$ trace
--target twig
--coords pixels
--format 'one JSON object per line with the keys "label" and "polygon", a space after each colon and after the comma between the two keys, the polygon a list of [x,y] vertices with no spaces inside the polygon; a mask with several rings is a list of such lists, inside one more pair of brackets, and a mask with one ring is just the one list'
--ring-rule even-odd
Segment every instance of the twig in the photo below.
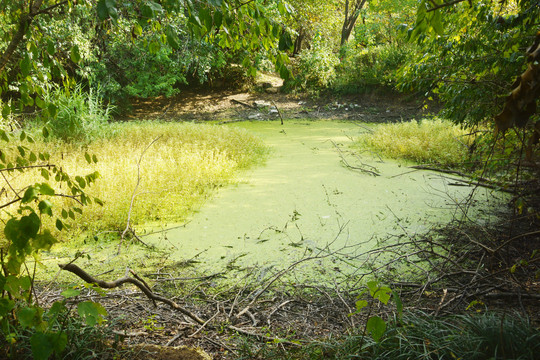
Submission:
{"label": "twig", "polygon": [[[345,158],[343,152],[335,142],[331,140],[331,142],[333,145],[338,151],[341,159],[344,165],[348,168],[354,170],[358,170],[365,173],[375,176],[380,176],[380,174],[374,171],[365,169],[361,167],[358,167],[350,165]],[[363,164],[361,164],[365,166],[367,165]]]}
{"label": "twig", "polygon": [[278,107],[275,102],[275,101],[272,100],[272,104],[273,104],[277,111],[281,121],[281,125],[284,125],[284,121],[281,113]]}
{"label": "twig", "polygon": [[127,222],[125,230],[122,233],[117,253],[120,254],[125,235],[129,230],[134,235],[136,239],[146,245],[138,236],[136,236],[130,224],[132,211],[134,203],[135,198],[137,194],[137,190],[140,184],[141,178],[140,170],[140,166],[143,157],[146,152],[156,141],[160,139],[164,135],[160,135],[153,140],[142,152],[137,163],[137,182],[132,194],[130,206],[128,214]]}

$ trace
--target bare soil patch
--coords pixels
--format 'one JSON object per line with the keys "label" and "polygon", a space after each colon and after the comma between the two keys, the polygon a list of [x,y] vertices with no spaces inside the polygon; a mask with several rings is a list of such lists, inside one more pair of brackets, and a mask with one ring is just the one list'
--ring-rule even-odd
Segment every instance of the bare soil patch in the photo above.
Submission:
{"label": "bare soil patch", "polygon": [[[426,108],[424,103],[406,96],[389,93],[383,95],[374,93],[343,95],[324,93],[316,96],[301,94],[287,94],[282,92],[280,80],[274,77],[265,77],[264,82],[259,82],[252,91],[223,89],[204,87],[183,90],[177,95],[169,98],[161,97],[146,99],[133,99],[131,113],[119,116],[119,120],[150,119],[158,119],[170,121],[224,121],[263,120],[276,119],[280,115],[272,108],[277,107],[284,118],[323,119],[344,119],[368,122],[392,122],[422,117],[436,109],[437,105],[432,103]],[[273,89],[270,93],[267,88],[263,88],[263,84],[271,84]]]}

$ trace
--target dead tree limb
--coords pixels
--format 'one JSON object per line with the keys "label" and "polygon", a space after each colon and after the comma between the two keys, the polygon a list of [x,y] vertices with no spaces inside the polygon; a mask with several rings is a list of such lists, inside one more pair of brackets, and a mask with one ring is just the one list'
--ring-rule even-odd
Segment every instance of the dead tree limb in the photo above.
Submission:
{"label": "dead tree limb", "polygon": [[251,109],[257,110],[257,108],[253,106],[248,104],[235,99],[233,99],[229,100],[233,103],[234,103],[247,107]]}
{"label": "dead tree limb", "polygon": [[76,265],[71,263],[72,264],[59,264],[58,266],[63,270],[69,271],[88,283],[92,283],[102,288],[110,289],[122,286],[124,284],[129,283],[138,287],[149,299],[167,304],[172,308],[179,311],[201,325],[205,324],[205,321],[186,309],[177,304],[173,301],[162,296],[156,294],[147,286],[143,282],[131,277],[125,277],[112,281],[107,281],[96,279]]}
{"label": "dead tree limb", "polygon": [[141,181],[140,166],[144,155],[149,148],[158,140],[162,137],[162,135],[155,138],[142,152],[137,163],[137,182],[132,194],[130,206],[128,214],[127,222],[125,230],[121,233],[121,238],[118,249],[118,254],[120,253],[124,238],[127,232],[131,232],[134,237],[144,245],[149,246],[141,240],[135,233],[130,224],[132,211],[135,199],[137,195],[137,191]]}
{"label": "dead tree limb", "polygon": [[[362,167],[354,166],[350,165],[346,159],[342,151],[337,144],[333,141],[330,141],[333,145],[338,151],[341,159],[343,163],[348,169],[355,170],[375,176],[380,176],[380,174],[375,171],[369,170]],[[367,166],[372,168],[375,169],[374,167],[362,163],[363,166]]]}

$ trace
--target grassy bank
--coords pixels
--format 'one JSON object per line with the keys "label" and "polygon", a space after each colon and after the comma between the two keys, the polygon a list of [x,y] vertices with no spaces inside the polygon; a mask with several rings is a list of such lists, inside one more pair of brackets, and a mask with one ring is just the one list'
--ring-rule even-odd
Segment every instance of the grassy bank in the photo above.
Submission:
{"label": "grassy bank", "polygon": [[357,139],[356,146],[370,148],[381,156],[390,158],[411,160],[420,163],[454,164],[462,162],[467,155],[468,147],[474,139],[466,135],[467,131],[447,120],[435,119],[425,119],[420,121],[403,122],[391,124],[383,124],[376,127],[372,133],[365,134]]}
{"label": "grassy bank", "polygon": [[[236,171],[247,168],[263,160],[267,151],[261,140],[240,129],[226,127],[180,123],[140,122],[110,124],[107,129],[109,135],[84,146],[66,143],[60,140],[46,141],[36,139],[33,150],[47,150],[51,156],[49,163],[59,165],[71,175],[84,175],[97,170],[101,177],[87,190],[88,194],[95,196],[104,202],[104,206],[93,204],[84,208],[84,214],[71,222],[75,230],[119,230],[125,227],[133,193],[137,187],[131,218],[132,224],[140,224],[154,221],[181,222],[200,207],[215,189],[234,182]],[[28,171],[16,177],[17,188],[23,189],[27,184],[43,180],[37,172]],[[97,155],[98,163],[89,165],[85,160],[85,153]],[[53,201],[72,201],[56,197]]]}

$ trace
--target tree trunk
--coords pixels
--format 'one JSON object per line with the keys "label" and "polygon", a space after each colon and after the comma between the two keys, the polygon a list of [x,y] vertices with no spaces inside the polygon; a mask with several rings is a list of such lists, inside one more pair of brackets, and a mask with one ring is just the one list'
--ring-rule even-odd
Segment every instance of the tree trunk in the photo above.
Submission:
{"label": "tree trunk", "polygon": [[299,54],[302,48],[302,44],[306,34],[304,29],[302,26],[298,32],[298,35],[295,41],[294,46],[293,56],[295,56]]}
{"label": "tree trunk", "polygon": [[33,20],[34,16],[38,14],[43,0],[36,0],[31,6],[29,10],[28,14],[22,15],[20,19],[16,33],[13,36],[8,46],[0,58],[0,75],[3,71],[17,48],[22,41],[27,30]]}
{"label": "tree trunk", "polygon": [[350,36],[358,18],[361,10],[367,1],[368,0],[355,0],[354,5],[352,10],[349,15],[349,0],[346,0],[345,3],[344,20],[342,28],[340,45],[343,46],[348,40]]}

